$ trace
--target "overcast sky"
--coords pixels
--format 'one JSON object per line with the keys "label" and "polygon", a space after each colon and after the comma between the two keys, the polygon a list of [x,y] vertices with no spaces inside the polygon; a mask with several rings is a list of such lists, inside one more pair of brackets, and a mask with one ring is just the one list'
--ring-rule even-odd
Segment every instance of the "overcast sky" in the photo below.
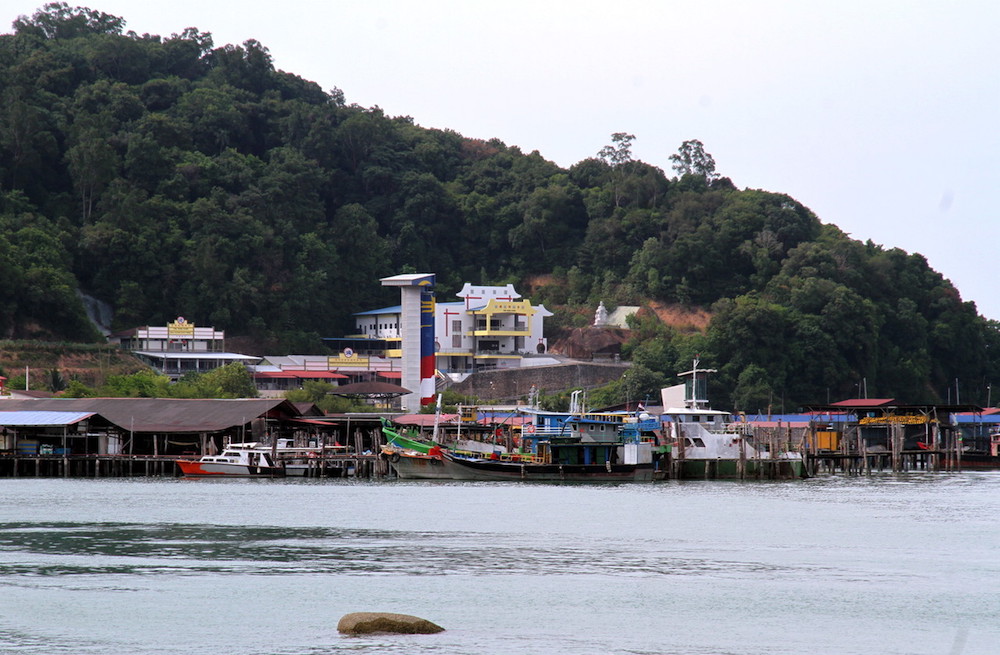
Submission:
{"label": "overcast sky", "polygon": [[[1000,3],[995,0],[834,0],[544,1],[328,0],[324,1],[178,0],[157,3],[135,0],[95,0],[77,3],[127,19],[126,30],[168,36],[191,26],[213,34],[216,46],[256,39],[269,49],[276,67],[345,93],[348,103],[381,107],[388,115],[407,115],[424,127],[450,128],[470,138],[499,139],[567,167],[598,152],[614,132],[634,133],[633,155],[672,174],[668,157],[687,139],[699,139],[735,186],[787,193],[855,238],[920,253],[988,318],[1000,320],[1000,223],[997,219],[1000,166],[1000,75]],[[0,24],[6,32],[18,14],[32,14],[42,5],[11,1],[0,10]]]}

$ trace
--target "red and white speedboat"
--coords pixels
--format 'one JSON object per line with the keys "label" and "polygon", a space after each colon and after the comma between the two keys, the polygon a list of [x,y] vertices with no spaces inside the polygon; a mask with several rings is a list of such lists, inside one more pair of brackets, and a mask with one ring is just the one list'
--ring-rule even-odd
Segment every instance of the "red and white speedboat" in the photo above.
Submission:
{"label": "red and white speedboat", "polygon": [[256,444],[232,444],[217,455],[206,455],[197,460],[175,459],[184,476],[200,477],[219,476],[248,477],[281,477],[285,475],[284,467],[275,463],[269,451],[252,447],[240,447],[244,446],[255,446]]}

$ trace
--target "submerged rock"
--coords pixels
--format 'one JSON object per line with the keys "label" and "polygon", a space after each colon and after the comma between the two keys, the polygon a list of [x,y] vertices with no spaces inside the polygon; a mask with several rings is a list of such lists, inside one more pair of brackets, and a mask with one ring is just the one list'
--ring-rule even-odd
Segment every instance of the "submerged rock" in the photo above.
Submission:
{"label": "submerged rock", "polygon": [[444,631],[443,628],[427,620],[414,616],[402,614],[378,612],[358,612],[345,615],[340,619],[337,628],[339,632],[345,634],[362,634],[385,633],[408,634],[432,634]]}

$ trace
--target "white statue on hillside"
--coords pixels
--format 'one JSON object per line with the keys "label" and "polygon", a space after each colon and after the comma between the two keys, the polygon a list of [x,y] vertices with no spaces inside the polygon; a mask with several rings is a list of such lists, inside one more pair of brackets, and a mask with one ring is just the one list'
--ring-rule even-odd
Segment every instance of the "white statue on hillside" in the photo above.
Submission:
{"label": "white statue on hillside", "polygon": [[607,325],[608,319],[608,312],[604,305],[603,301],[601,301],[596,311],[593,325],[596,327],[601,327]]}

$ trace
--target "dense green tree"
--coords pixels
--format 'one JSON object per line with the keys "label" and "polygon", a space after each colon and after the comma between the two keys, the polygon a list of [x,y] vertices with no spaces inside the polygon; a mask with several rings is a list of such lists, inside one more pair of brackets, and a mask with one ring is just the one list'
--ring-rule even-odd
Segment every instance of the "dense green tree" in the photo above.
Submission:
{"label": "dense green tree", "polygon": [[[552,328],[587,324],[597,302],[697,306],[714,314],[706,334],[639,327],[625,351],[638,367],[668,378],[698,355],[720,370],[711,393],[744,408],[780,403],[814,402],[849,394],[863,378],[872,392],[914,401],[946,399],[958,383],[963,399],[979,399],[1000,374],[1000,335],[921,255],[853,240],[785,194],[740,189],[717,173],[715,162],[699,140],[686,140],[670,159],[676,178],[632,156],[633,133],[617,132],[599,153],[564,170],[535,151],[419,126],[410,118],[346,103],[345,94],[275,69],[268,47],[252,39],[240,45],[216,45],[211,34],[190,28],[167,37],[126,33],[124,18],[55,2],[15,21],[13,33],[0,35],[0,336],[85,340],[99,338],[85,317],[80,292],[112,304],[116,329],[161,322],[179,313],[276,348],[316,349],[320,338],[351,331],[351,313],[388,301],[376,279],[404,270],[437,271],[441,297],[468,281],[519,284],[560,312]],[[186,394],[227,393],[211,378],[175,386]],[[119,381],[122,393],[158,393],[159,380]]]}
{"label": "dense green tree", "polygon": [[139,372],[129,375],[110,375],[99,392],[102,397],[143,397],[148,398],[171,397],[171,387],[169,378],[149,370]]}
{"label": "dense green tree", "polygon": [[713,157],[705,151],[701,141],[694,139],[683,142],[677,153],[671,155],[672,168],[681,176],[694,175],[702,177],[710,185],[718,176],[715,171],[716,165]]}
{"label": "dense green tree", "polygon": [[251,374],[243,364],[238,362],[232,362],[222,367],[205,372],[201,376],[204,385],[218,388],[219,393],[206,394],[206,397],[231,398],[253,398],[258,396]]}
{"label": "dense green tree", "polygon": [[621,205],[623,193],[622,187],[626,173],[626,166],[632,162],[631,145],[636,136],[624,132],[612,133],[612,144],[604,146],[597,154],[611,169],[612,189],[616,208]]}
{"label": "dense green tree", "polygon": [[584,233],[584,225],[582,220],[585,215],[581,194],[578,188],[568,183],[564,175],[552,178],[548,186],[536,188],[526,200],[521,203],[523,218],[522,223],[509,231],[510,244],[515,254],[511,258],[511,265],[523,273],[549,272],[553,262],[567,262],[576,260],[576,251]]}
{"label": "dense green tree", "polygon": [[66,2],[54,2],[45,5],[31,17],[21,16],[13,23],[16,34],[31,34],[48,40],[65,40],[103,34],[120,35],[124,29],[125,19],[82,7],[71,8]]}

